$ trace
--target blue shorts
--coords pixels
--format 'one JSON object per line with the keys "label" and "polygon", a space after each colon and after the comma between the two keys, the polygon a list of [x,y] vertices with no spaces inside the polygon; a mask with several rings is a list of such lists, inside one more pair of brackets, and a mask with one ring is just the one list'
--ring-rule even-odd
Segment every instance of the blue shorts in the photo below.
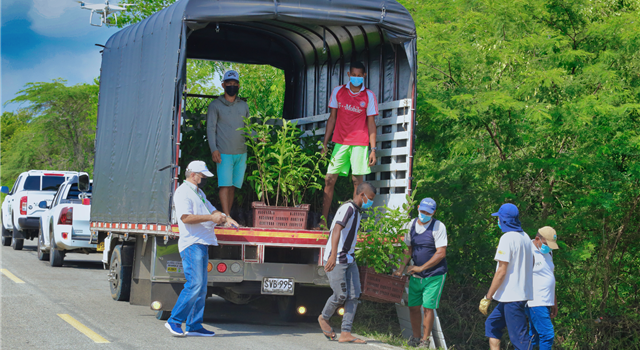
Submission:
{"label": "blue shorts", "polygon": [[217,163],[218,187],[229,187],[234,186],[239,189],[243,186],[242,185],[246,168],[247,152],[242,154],[221,154],[221,163]]}
{"label": "blue shorts", "polygon": [[530,341],[528,329],[527,330],[528,322],[525,313],[525,307],[528,301],[518,301],[514,302],[499,302],[487,319],[485,323],[485,335],[490,338],[501,339],[505,327],[507,328],[510,340],[517,350],[524,350],[529,349]]}

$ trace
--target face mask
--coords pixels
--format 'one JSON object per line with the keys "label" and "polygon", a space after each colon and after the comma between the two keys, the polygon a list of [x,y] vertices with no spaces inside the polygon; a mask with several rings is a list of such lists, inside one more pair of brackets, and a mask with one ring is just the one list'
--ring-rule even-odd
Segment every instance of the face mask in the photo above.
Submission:
{"label": "face mask", "polygon": [[432,216],[431,215],[427,215],[422,213],[419,213],[419,220],[424,223],[425,223],[431,220]]}
{"label": "face mask", "polygon": [[232,86],[225,86],[225,93],[232,97],[236,95],[237,94],[239,90],[239,86],[235,86],[231,85]]}
{"label": "face mask", "polygon": [[542,244],[540,248],[540,252],[543,254],[547,254],[551,251],[550,247],[543,243]]}
{"label": "face mask", "polygon": [[498,222],[498,226],[502,231],[501,225],[499,219]]}
{"label": "face mask", "polygon": [[367,196],[365,195],[366,202],[363,202],[362,207],[362,209],[369,209],[373,204],[373,200],[369,200]]}
{"label": "face mask", "polygon": [[364,78],[362,77],[357,77],[351,76],[350,79],[350,83],[355,86],[359,86],[363,84],[364,80]]}
{"label": "face mask", "polygon": [[206,177],[201,177],[200,183],[198,185],[199,188],[202,189],[205,187],[207,179]]}

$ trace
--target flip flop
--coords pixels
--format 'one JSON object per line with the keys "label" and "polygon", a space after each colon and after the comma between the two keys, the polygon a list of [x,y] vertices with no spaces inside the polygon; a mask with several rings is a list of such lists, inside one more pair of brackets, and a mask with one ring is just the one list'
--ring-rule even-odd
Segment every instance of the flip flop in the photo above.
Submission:
{"label": "flip flop", "polygon": [[329,341],[333,341],[336,340],[337,336],[334,330],[333,329],[329,332],[322,330],[322,331],[324,335]]}
{"label": "flip flop", "polygon": [[364,340],[358,338],[354,338],[354,339],[348,341],[340,342],[343,343],[347,343],[362,344],[366,344],[368,343]]}

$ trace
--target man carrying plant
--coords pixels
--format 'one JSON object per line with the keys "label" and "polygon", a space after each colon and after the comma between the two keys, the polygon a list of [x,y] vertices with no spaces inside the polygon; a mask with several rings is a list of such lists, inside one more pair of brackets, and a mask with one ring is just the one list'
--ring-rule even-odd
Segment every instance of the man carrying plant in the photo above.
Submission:
{"label": "man carrying plant", "polygon": [[486,316],[492,298],[499,302],[485,322],[485,334],[489,339],[491,350],[499,350],[503,329],[507,328],[511,342],[517,350],[529,350],[529,342],[525,307],[528,301],[533,299],[533,255],[531,239],[522,229],[519,219],[519,211],[514,204],[507,203],[502,205],[497,213],[493,213],[492,216],[498,216],[498,225],[504,234],[502,235],[494,258],[498,263],[497,268],[490,289],[480,304],[479,310]]}
{"label": "man carrying plant", "polygon": [[236,96],[239,90],[239,74],[233,70],[229,70],[224,74],[222,86],[224,90],[224,94],[209,104],[207,116],[207,137],[213,160],[217,165],[219,196],[223,212],[229,217],[233,203],[235,188],[241,189],[246,168],[247,156],[247,150],[244,133],[240,129],[245,127],[244,118],[249,118],[250,114],[248,104]]}
{"label": "man carrying plant", "polygon": [[[410,309],[410,316],[413,334],[409,341],[409,346],[430,348],[433,341],[431,334],[435,317],[434,310],[438,308],[447,271],[446,255],[447,239],[446,226],[441,222],[433,218],[436,211],[436,202],[431,198],[424,198],[418,206],[419,216],[403,226],[407,231],[405,239],[408,249],[405,253],[406,257],[393,275],[402,276],[410,257],[413,261],[414,265],[408,268],[407,274],[411,275],[409,285],[408,305]],[[422,307],[424,311],[424,318],[420,316]]]}
{"label": "man carrying plant", "polygon": [[528,301],[525,311],[529,319],[529,334],[532,341],[532,348],[538,346],[542,350],[551,350],[554,340],[554,328],[551,319],[557,315],[557,299],[555,293],[555,286],[556,282],[554,274],[554,266],[552,254],[552,249],[558,249],[556,230],[548,226],[539,229],[535,239],[532,241],[534,246],[533,253],[534,258],[533,275],[533,300]]}
{"label": "man carrying plant", "polygon": [[354,258],[356,242],[361,219],[361,211],[371,207],[374,199],[376,190],[374,186],[367,182],[362,182],[356,189],[353,199],[346,202],[340,206],[333,220],[323,259],[325,268],[333,294],[327,301],[322,312],[318,319],[321,329],[328,340],[336,340],[336,335],[328,321],[339,306],[344,305],[345,312],[343,316],[341,331],[339,342],[343,343],[347,342],[361,344],[366,344],[366,341],[354,337],[351,333],[352,324],[354,319],[361,290],[359,272]]}
{"label": "man carrying plant", "polygon": [[[375,94],[364,86],[364,80],[366,76],[365,67],[361,62],[353,62],[348,73],[349,83],[334,88],[329,102],[330,116],[327,122],[322,154],[326,153],[330,138],[335,144],[325,179],[324,197],[322,214],[325,219],[320,223],[325,225],[328,217],[336,183],[338,176],[347,176],[351,168],[354,187],[354,195],[359,184],[363,182],[364,176],[371,172],[370,167],[376,164],[376,130],[375,117],[378,113],[378,104]],[[371,151],[367,150],[370,145]]]}

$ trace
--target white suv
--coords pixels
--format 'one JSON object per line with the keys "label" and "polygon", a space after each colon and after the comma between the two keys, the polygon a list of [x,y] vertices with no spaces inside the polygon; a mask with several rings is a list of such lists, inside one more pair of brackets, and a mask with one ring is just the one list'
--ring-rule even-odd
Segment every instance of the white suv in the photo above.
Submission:
{"label": "white suv", "polygon": [[40,217],[45,210],[39,207],[40,201],[46,201],[50,202],[61,184],[71,177],[78,174],[78,172],[38,170],[30,170],[19,175],[19,176],[10,192],[7,186],[1,186],[0,192],[7,194],[2,204],[1,210],[2,222],[2,246],[12,245],[13,249],[17,250],[21,250],[25,239],[32,239],[37,237],[40,226]]}

